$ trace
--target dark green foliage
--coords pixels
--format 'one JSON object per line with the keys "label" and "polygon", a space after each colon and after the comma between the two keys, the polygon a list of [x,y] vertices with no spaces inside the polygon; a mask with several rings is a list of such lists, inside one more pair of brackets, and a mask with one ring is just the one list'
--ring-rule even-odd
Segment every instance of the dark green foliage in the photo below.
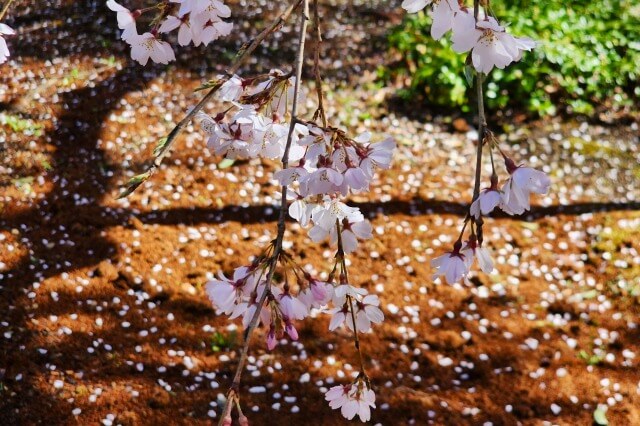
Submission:
{"label": "dark green foliage", "polygon": [[[524,108],[542,115],[555,114],[557,107],[574,113],[591,114],[598,105],[606,105],[617,108],[637,102],[640,95],[640,2],[633,0],[580,0],[569,2],[557,0],[493,0],[492,13],[516,36],[528,36],[541,44],[534,52],[525,52],[523,59],[504,70],[493,69],[488,79],[487,106],[493,110],[507,107]],[[407,98],[424,97],[430,104],[468,109],[468,93],[464,70],[465,56],[451,51],[449,40],[434,41],[429,34],[431,19],[425,12],[407,16],[402,25],[389,35],[390,48],[402,57],[401,61],[381,70],[382,77],[410,76],[411,84],[398,94]]]}

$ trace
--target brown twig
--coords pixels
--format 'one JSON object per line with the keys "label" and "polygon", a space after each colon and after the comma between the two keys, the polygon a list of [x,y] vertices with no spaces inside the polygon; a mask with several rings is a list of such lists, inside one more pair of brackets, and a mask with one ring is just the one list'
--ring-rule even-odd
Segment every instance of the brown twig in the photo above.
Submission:
{"label": "brown twig", "polygon": [[[223,424],[225,418],[230,414],[234,400],[239,400],[238,394],[242,374],[248,355],[251,337],[257,325],[266,298],[270,291],[270,288],[279,258],[282,253],[282,245],[286,228],[287,202],[287,185],[282,185],[282,196],[278,224],[278,231],[274,244],[274,248],[264,290],[257,304],[257,308],[252,317],[245,333],[245,339],[236,371],[227,396],[227,401],[220,419],[219,425]],[[297,121],[297,112],[304,59],[304,54],[309,12],[308,0],[300,0],[304,2],[301,17],[298,51],[295,66],[295,73],[296,77],[291,114],[291,122],[282,161],[282,169],[288,168],[289,153],[293,139],[293,135]]]}
{"label": "brown twig", "polygon": [[1,21],[4,17],[9,8],[9,7],[13,1],[14,0],[8,0],[5,4],[0,12],[0,19]]}
{"label": "brown twig", "polygon": [[327,126],[327,120],[324,108],[324,98],[322,86],[322,80],[320,72],[320,52],[323,39],[320,24],[320,20],[318,8],[318,0],[313,0],[314,30],[316,40],[314,56],[314,73],[318,102],[318,106],[313,118],[315,121],[319,116],[321,119],[325,129]]}

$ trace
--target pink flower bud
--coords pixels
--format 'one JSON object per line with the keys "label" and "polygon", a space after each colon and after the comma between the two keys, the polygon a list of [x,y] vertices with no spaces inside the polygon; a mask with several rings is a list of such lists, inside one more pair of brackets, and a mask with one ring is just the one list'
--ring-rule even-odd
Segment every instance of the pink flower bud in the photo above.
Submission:
{"label": "pink flower bud", "polygon": [[241,426],[249,426],[249,422],[247,417],[243,415],[241,415],[238,420],[240,425]]}
{"label": "pink flower bud", "polygon": [[225,426],[232,426],[232,417],[229,415],[223,419],[223,421],[222,425]]}
{"label": "pink flower bud", "polygon": [[266,340],[268,350],[273,350],[275,347],[277,343],[275,333],[273,329],[271,329],[268,334],[267,337],[267,342]]}
{"label": "pink flower bud", "polygon": [[290,338],[295,341],[298,340],[298,333],[295,327],[290,323],[288,323],[285,329]]}

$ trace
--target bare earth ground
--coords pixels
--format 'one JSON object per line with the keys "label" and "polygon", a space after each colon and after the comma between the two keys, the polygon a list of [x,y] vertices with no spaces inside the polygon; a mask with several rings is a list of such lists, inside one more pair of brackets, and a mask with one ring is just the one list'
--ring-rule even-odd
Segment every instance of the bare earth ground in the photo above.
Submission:
{"label": "bare earth ground", "polygon": [[[214,420],[234,369],[240,330],[215,314],[201,287],[217,271],[229,272],[260,252],[275,235],[277,188],[269,178],[276,164],[240,163],[220,170],[198,131],[187,131],[160,172],[127,201],[114,200],[119,188],[132,174],[144,170],[154,145],[199,97],[191,91],[228,64],[241,39],[228,40],[206,50],[187,51],[175,66],[142,68],[128,61],[124,45],[116,40],[115,19],[99,1],[78,2],[59,0],[40,10],[26,1],[18,2],[8,20],[21,34],[11,42],[14,56],[0,73],[0,411],[3,425],[209,424]],[[511,153],[552,174],[554,184],[549,197],[541,197],[525,218],[488,218],[485,232],[497,262],[497,274],[474,277],[470,286],[454,288],[432,282],[429,260],[451,246],[470,197],[474,134],[463,123],[414,111],[409,117],[391,109],[385,100],[391,91],[372,84],[376,67],[384,60],[383,32],[401,18],[397,3],[345,6],[321,2],[325,17],[327,82],[331,119],[355,132],[370,129],[378,140],[385,133],[396,136],[401,147],[393,168],[381,174],[369,197],[350,200],[371,218],[377,235],[350,258],[353,281],[381,295],[386,321],[362,339],[378,399],[372,422],[383,424],[493,425],[591,424],[597,404],[607,404],[610,425],[640,425],[640,252],[640,153],[637,123],[608,125],[546,120],[523,125],[493,126]],[[349,380],[356,359],[349,333],[328,333],[326,315],[302,324],[300,341],[267,353],[259,330],[243,385],[243,403],[254,424],[342,424],[323,400],[322,389]],[[327,244],[313,245],[302,228],[291,222],[286,239],[303,263],[319,273],[329,271],[333,251]],[[286,26],[283,37],[263,48],[252,69],[288,68],[292,57],[292,26]],[[231,1],[238,26],[255,35],[280,2],[248,9]],[[344,85],[345,77],[358,86]]]}

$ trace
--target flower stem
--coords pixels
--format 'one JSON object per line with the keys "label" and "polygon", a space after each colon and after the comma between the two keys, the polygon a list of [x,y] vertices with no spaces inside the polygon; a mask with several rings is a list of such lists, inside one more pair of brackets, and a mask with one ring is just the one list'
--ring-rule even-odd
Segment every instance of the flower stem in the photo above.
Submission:
{"label": "flower stem", "polygon": [[[351,314],[351,318],[353,326],[354,339],[354,343],[358,356],[360,367],[360,374],[366,376],[363,356],[361,350],[360,343],[356,321],[353,300],[352,296],[347,294],[346,298],[349,304],[349,309]],[[337,240],[338,247],[337,256],[339,259],[341,266],[341,271],[347,284],[349,283],[348,271],[347,269],[343,244],[341,233],[341,227],[340,222],[337,218],[336,222]]]}
{"label": "flower stem", "polygon": [[[227,396],[227,401],[220,419],[219,426],[223,423],[224,419],[230,412],[234,401],[239,402],[239,388],[242,374],[248,355],[251,337],[257,325],[264,303],[269,292],[278,261],[282,253],[282,245],[286,228],[287,202],[287,185],[282,185],[282,196],[278,224],[278,230],[268,272],[264,291],[261,295],[255,311],[245,332],[245,339],[236,371]],[[287,141],[282,159],[282,168],[286,169],[288,165],[289,152],[292,144],[294,130],[297,120],[297,106],[299,98],[306,37],[309,11],[308,0],[301,0],[296,3],[304,2],[301,14],[301,20],[298,51],[295,65],[296,71],[296,79],[293,97],[293,104],[291,112],[291,121]]]}

